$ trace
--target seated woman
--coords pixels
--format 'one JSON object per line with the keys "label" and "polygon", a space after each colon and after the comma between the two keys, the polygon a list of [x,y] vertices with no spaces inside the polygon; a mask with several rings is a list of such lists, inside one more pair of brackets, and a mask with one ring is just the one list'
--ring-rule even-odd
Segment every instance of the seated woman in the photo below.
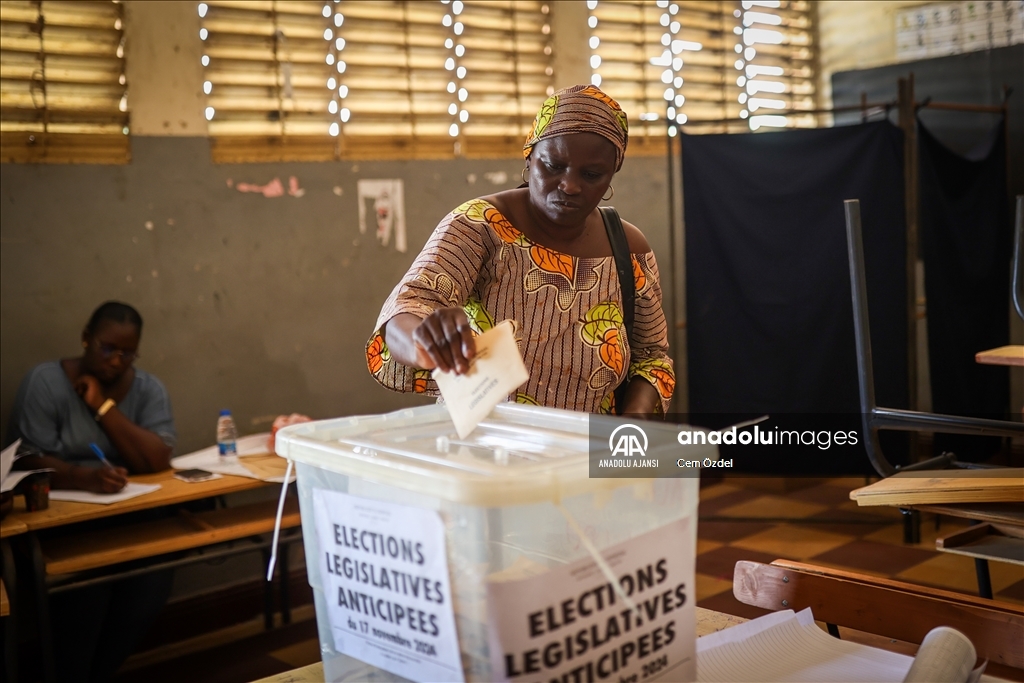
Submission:
{"label": "seated woman", "polygon": [[[143,319],[135,309],[125,303],[107,302],[95,310],[82,333],[83,356],[42,363],[31,370],[20,385],[12,411],[7,442],[23,439],[21,449],[39,453],[19,459],[18,467],[53,467],[52,488],[81,489],[96,492],[117,493],[127,482],[126,475],[161,471],[169,468],[176,435],[168,394],[162,383],[155,377],[132,366],[137,356]],[[91,444],[98,446],[113,467],[107,467],[94,452]]]}
{"label": "seated woman", "polygon": [[[578,85],[557,92],[543,104],[524,147],[524,186],[468,201],[442,219],[409,270],[384,304],[366,351],[369,369],[379,383],[394,390],[438,394],[429,369],[465,373],[476,350],[473,337],[506,318],[514,321],[516,338],[531,377],[512,398],[519,402],[587,412],[616,413],[647,417],[664,412],[675,388],[656,260],[645,237],[634,225],[622,222],[632,261],[635,288],[633,334],[627,341],[620,284],[610,241],[598,206],[622,164],[628,140],[628,119],[617,103],[593,85]],[[624,401],[616,407],[615,389],[625,382]]]}
{"label": "seated woman", "polygon": [[[169,398],[161,381],[132,365],[137,356],[143,320],[137,311],[126,303],[106,302],[93,313],[82,334],[83,356],[43,363],[28,373],[16,395],[8,437],[10,442],[22,437],[22,449],[38,453],[18,459],[18,468],[52,467],[53,488],[73,488],[99,492],[117,492],[125,486],[128,473],[147,473],[168,469],[176,435]],[[58,680],[63,682],[108,681],[147,632],[170,593],[174,570],[164,570],[64,592],[51,597],[51,623]],[[76,528],[114,526],[164,516],[166,511],[156,509],[80,524]],[[97,444],[112,466],[105,465],[93,451],[90,444]]]}

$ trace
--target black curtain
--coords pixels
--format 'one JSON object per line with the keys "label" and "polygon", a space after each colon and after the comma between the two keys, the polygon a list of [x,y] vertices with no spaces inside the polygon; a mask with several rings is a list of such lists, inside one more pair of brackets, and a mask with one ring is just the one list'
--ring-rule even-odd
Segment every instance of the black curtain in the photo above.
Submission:
{"label": "black curtain", "polygon": [[[927,303],[928,344],[933,407],[934,412],[1005,419],[1009,409],[1009,368],[975,363],[976,352],[1009,344],[1009,290],[1012,237],[1006,185],[1005,121],[998,124],[975,149],[964,157],[950,150],[918,121],[920,172],[920,219]],[[961,459],[983,459],[998,447],[998,439],[936,434],[936,451],[952,451]]]}
{"label": "black curtain", "polygon": [[[685,226],[689,401],[692,415],[787,413],[856,415],[860,414],[843,200],[859,199],[861,203],[877,403],[889,407],[907,407],[905,259],[905,223],[902,131],[886,121],[846,127],[740,135],[684,135],[682,143]],[[845,471],[862,471],[867,461],[861,449],[859,461],[839,464]],[[890,450],[885,455],[897,463],[906,456]]]}

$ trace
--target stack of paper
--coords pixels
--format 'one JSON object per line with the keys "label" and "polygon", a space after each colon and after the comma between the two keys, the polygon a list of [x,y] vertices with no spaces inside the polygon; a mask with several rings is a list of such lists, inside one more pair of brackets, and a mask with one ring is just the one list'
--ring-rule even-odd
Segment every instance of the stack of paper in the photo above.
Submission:
{"label": "stack of paper", "polygon": [[973,683],[979,680],[994,680],[981,676],[984,666],[974,669],[976,654],[974,647],[964,635],[948,627],[938,627],[928,634],[914,658],[835,638],[822,631],[815,623],[810,608],[796,614],[791,610],[776,612],[752,621],[699,638],[697,642],[698,681],[710,682],[727,681],[733,683],[742,681],[775,682],[850,682],[871,683],[928,682]]}
{"label": "stack of paper", "polygon": [[269,452],[267,445],[270,433],[266,432],[238,438],[236,443],[238,457],[226,460],[219,455],[218,447],[214,446],[172,459],[171,466],[176,469],[201,469],[220,474],[259,479],[263,481],[279,483],[283,483],[286,461]]}
{"label": "stack of paper", "polygon": [[17,451],[21,443],[21,439],[19,439],[0,452],[0,490],[6,492],[11,490],[23,479],[29,475],[38,472],[42,472],[53,471],[49,468],[33,470],[12,471],[13,464],[17,456]]}

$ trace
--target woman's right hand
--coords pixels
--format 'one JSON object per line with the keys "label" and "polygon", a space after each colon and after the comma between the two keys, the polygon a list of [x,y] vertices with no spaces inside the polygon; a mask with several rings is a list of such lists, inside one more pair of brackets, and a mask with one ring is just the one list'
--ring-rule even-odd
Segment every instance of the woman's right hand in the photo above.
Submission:
{"label": "woman's right hand", "polygon": [[424,369],[436,369],[461,375],[469,370],[470,362],[476,352],[473,334],[464,310],[458,307],[437,309],[423,320],[412,332],[412,338],[416,348],[416,365]]}
{"label": "woman's right hand", "polygon": [[126,469],[121,467],[98,467],[96,468],[79,468],[84,470],[80,476],[78,488],[96,493],[116,493],[122,490],[128,482]]}

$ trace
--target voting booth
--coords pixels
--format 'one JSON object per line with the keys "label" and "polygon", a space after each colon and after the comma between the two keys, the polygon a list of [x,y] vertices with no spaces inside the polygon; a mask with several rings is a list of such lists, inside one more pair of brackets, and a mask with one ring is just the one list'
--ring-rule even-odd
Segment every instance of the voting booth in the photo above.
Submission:
{"label": "voting booth", "polygon": [[467,438],[459,439],[445,406],[427,406],[381,415],[344,418],[290,426],[277,434],[276,452],[296,465],[309,582],[313,590],[326,681],[414,681],[695,680],[695,603],[694,566],[699,482],[693,475],[651,478],[591,476],[591,457],[615,449],[608,436],[620,428],[641,432],[648,461],[659,457],[718,458],[715,445],[681,447],[675,440],[678,427],[515,404],[500,404]]}

